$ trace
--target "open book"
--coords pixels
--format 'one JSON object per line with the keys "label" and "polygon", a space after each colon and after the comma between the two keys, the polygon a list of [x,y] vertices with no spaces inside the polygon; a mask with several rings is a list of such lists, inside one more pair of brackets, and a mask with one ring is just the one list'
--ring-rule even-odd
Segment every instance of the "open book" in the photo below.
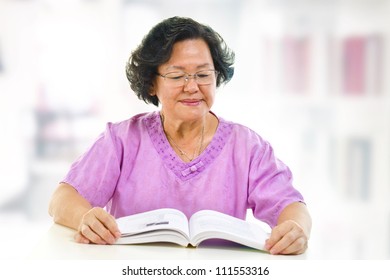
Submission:
{"label": "open book", "polygon": [[199,245],[202,241],[212,239],[218,239],[227,240],[260,250],[264,250],[265,242],[269,235],[260,224],[252,223],[218,212],[210,210],[202,210],[196,213],[188,220],[184,213],[175,209],[165,208],[119,218],[116,220],[122,235],[115,244],[134,244],[160,242],[169,242],[178,244],[185,247],[191,245],[195,247]]}

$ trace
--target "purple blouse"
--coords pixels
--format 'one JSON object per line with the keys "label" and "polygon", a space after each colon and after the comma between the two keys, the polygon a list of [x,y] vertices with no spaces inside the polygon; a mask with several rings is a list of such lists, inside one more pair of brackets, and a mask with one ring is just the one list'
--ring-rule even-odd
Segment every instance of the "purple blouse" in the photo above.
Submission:
{"label": "purple blouse", "polygon": [[175,208],[181,210],[189,217],[198,210],[207,209],[219,211],[245,220],[247,208],[251,208],[256,218],[267,223],[272,227],[276,225],[278,217],[283,208],[292,202],[303,201],[303,196],[292,186],[292,175],[288,167],[275,157],[271,146],[255,132],[245,126],[227,121],[221,118],[216,132],[211,142],[199,157],[188,163],[183,162],[176,154],[170,145],[163,131],[159,112],[140,114],[121,122],[107,124],[106,129],[89,149],[73,164],[63,181],[71,185],[94,206],[105,207],[115,218],[161,208]]}

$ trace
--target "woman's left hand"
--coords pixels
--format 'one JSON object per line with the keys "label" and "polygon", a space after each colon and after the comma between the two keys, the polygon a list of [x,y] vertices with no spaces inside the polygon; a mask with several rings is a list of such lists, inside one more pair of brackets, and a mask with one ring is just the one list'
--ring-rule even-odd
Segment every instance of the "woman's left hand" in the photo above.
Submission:
{"label": "woman's left hand", "polygon": [[304,253],[308,246],[308,237],[303,228],[296,222],[292,220],[287,220],[273,228],[270,237],[266,242],[265,247],[271,254],[290,254],[295,255]]}

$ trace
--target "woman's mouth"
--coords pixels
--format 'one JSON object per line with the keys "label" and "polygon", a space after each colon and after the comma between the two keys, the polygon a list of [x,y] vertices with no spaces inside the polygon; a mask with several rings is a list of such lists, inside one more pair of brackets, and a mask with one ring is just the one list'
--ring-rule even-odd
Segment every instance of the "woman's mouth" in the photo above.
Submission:
{"label": "woman's mouth", "polygon": [[181,103],[186,106],[198,106],[201,102],[201,100],[199,99],[184,99],[179,101],[181,102]]}

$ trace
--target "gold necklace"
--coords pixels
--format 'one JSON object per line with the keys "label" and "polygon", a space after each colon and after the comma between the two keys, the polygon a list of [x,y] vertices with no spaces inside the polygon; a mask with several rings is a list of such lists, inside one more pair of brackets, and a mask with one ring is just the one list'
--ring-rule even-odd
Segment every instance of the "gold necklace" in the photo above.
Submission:
{"label": "gold necklace", "polygon": [[195,148],[192,157],[189,157],[187,153],[180,148],[179,146],[173,139],[165,130],[163,123],[164,122],[164,118],[162,114],[160,116],[161,118],[163,129],[164,132],[167,137],[172,143],[178,151],[179,151],[180,155],[185,157],[191,162],[195,157],[200,155],[202,148],[204,140],[204,131],[205,127],[204,124],[203,124],[200,137],[200,141],[198,151],[196,155],[196,150]]}

